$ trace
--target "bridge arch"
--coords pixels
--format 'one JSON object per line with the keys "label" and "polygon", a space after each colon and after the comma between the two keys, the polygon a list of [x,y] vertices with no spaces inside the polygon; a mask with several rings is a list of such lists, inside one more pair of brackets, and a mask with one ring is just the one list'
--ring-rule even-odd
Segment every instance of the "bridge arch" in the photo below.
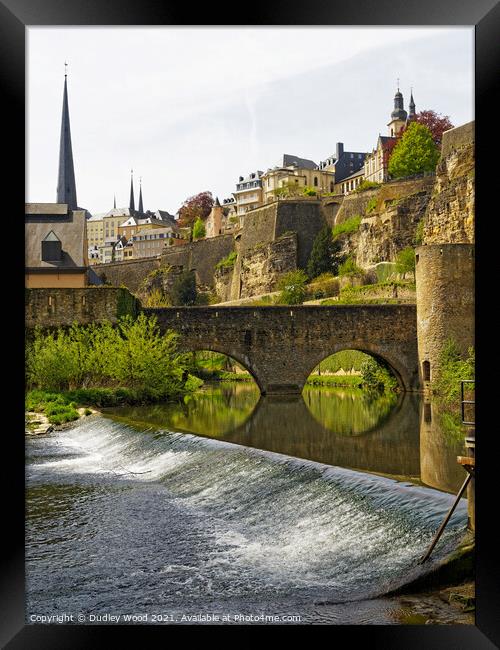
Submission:
{"label": "bridge arch", "polygon": [[240,354],[238,351],[229,351],[226,345],[211,342],[209,343],[201,343],[197,345],[196,343],[191,343],[187,346],[183,346],[183,352],[213,352],[218,354],[222,354],[235,361],[248,371],[261,393],[266,392],[255,369],[252,364],[245,355]]}
{"label": "bridge arch", "polygon": [[306,380],[317,365],[332,355],[342,351],[351,350],[362,352],[372,357],[377,360],[381,360],[387,364],[397,380],[399,389],[404,392],[411,389],[411,381],[406,370],[395,356],[385,351],[381,351],[376,343],[363,342],[363,344],[354,341],[350,343],[335,343],[328,348],[329,352],[316,355],[321,357],[314,364],[311,360],[312,364],[306,378]]}

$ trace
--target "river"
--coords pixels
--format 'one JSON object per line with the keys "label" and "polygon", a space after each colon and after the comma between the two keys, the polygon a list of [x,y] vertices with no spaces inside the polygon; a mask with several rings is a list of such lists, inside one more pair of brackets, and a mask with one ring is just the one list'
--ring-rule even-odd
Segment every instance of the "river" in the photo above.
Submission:
{"label": "river", "polygon": [[72,615],[87,623],[109,623],[108,616],[136,615],[142,623],[253,622],[238,616],[272,617],[265,622],[338,623],[397,623],[393,601],[382,595],[433,568],[464,536],[467,520],[466,500],[461,501],[429,563],[418,565],[463,478],[455,461],[462,444],[436,432],[436,424],[423,415],[418,396],[368,401],[359,390],[306,387],[302,398],[260,398],[253,383],[237,382],[205,386],[184,403],[114,409],[86,418],[70,429],[27,439],[27,517],[26,522],[27,620],[34,616]]}

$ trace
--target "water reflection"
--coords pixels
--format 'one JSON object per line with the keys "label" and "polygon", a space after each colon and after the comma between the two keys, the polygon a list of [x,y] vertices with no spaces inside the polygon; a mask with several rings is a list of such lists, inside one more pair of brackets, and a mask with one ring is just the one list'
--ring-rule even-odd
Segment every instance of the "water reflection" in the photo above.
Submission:
{"label": "water reflection", "polygon": [[345,389],[306,387],[302,397],[259,397],[259,391],[253,382],[208,384],[182,404],[171,404],[113,409],[106,411],[113,417],[168,429],[222,439],[231,442],[328,464],[409,479],[449,492],[456,492],[463,481],[463,470],[456,462],[456,455],[462,453],[463,444],[459,441],[450,439],[440,430],[438,417],[429,417],[428,409],[424,409],[420,396],[412,393],[370,400],[358,389]]}

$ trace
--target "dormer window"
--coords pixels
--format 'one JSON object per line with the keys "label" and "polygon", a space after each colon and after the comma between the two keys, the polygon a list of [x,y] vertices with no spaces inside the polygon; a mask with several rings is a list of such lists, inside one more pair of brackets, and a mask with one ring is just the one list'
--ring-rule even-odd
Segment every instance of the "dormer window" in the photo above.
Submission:
{"label": "dormer window", "polygon": [[52,229],[47,235],[41,242],[41,261],[52,262],[61,261],[62,257],[62,247],[61,242]]}

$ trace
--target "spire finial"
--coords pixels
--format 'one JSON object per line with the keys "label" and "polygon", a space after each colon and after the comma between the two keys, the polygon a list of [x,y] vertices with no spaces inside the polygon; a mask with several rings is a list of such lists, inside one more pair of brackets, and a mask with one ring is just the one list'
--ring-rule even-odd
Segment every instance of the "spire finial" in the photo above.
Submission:
{"label": "spire finial", "polygon": [[131,169],[131,178],[130,197],[129,206],[130,210],[135,211],[135,202],[134,198],[133,181],[133,169]]}
{"label": "spire finial", "polygon": [[64,64],[65,68],[65,79],[67,76],[67,70],[68,64],[65,60]]}
{"label": "spire finial", "polygon": [[399,90],[400,80],[398,76],[397,81],[397,90],[399,93]]}

